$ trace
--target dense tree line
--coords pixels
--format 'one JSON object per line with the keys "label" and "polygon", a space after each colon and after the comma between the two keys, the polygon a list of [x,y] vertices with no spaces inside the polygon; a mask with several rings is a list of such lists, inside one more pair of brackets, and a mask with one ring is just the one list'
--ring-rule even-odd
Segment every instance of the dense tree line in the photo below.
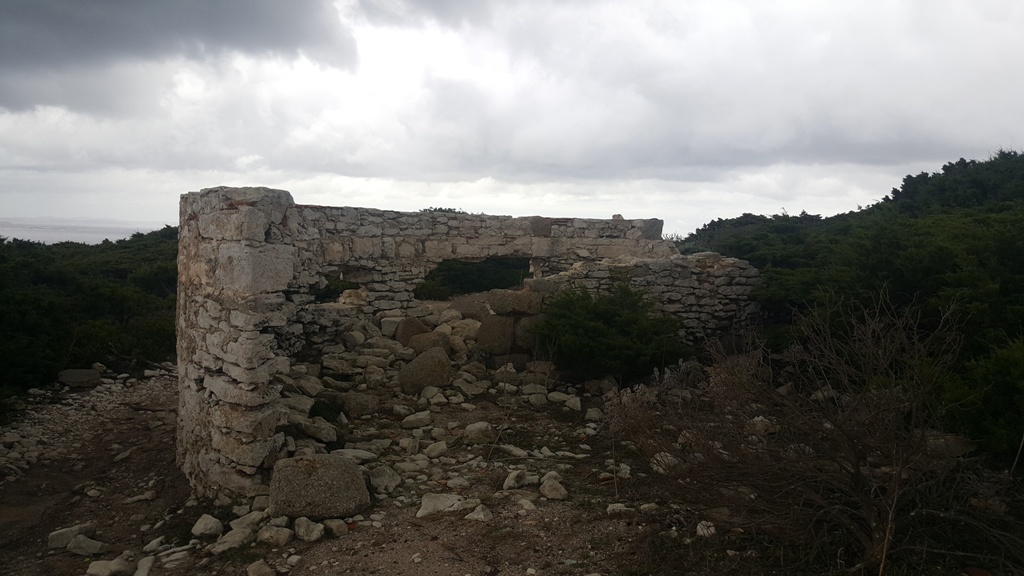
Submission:
{"label": "dense tree line", "polygon": [[758,294],[766,313],[765,337],[771,347],[782,348],[790,343],[792,311],[805,310],[827,299],[858,303],[884,291],[896,306],[921,317],[925,328],[951,310],[959,322],[958,332],[962,340],[954,382],[944,394],[946,419],[999,453],[1016,451],[1024,425],[1024,156],[1014,151],[1000,151],[986,161],[960,160],[944,165],[940,172],[907,176],[899,187],[873,206],[828,218],[808,214],[763,216],[750,214],[710,222],[678,243],[685,253],[708,250],[748,260],[761,269],[767,281]]}
{"label": "dense tree line", "polygon": [[41,243],[0,237],[0,304],[0,394],[7,395],[32,387],[47,385],[54,381],[59,370],[71,367],[87,367],[97,361],[110,362],[125,369],[142,360],[156,362],[173,359],[175,354],[175,315],[177,228],[169,226],[147,234],[138,233],[127,239],[95,245],[68,242],[46,245]]}

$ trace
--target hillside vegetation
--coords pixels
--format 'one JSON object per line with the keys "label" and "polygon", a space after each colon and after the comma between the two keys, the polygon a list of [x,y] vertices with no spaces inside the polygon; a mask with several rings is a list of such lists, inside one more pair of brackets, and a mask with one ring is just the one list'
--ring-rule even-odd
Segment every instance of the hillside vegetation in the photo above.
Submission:
{"label": "hillside vegetation", "polygon": [[86,367],[97,361],[109,362],[125,370],[143,360],[156,362],[174,359],[175,352],[174,314],[177,279],[177,228],[168,226],[147,234],[137,233],[128,239],[94,245],[66,242],[51,245],[0,237],[0,331],[4,336],[0,341],[0,395],[5,396],[28,388],[52,383],[60,369],[71,367]]}
{"label": "hillside vegetation", "polygon": [[[882,201],[861,210],[827,218],[809,214],[749,215],[710,222],[678,243],[684,254],[708,250],[748,260],[763,271],[766,281],[758,295],[766,314],[763,334],[770,349],[780,351],[796,340],[792,328],[794,313],[824,309],[833,315],[849,313],[883,293],[896,309],[919,318],[923,330],[934,328],[951,314],[960,343],[950,383],[940,394],[946,423],[983,442],[988,451],[1013,455],[1024,431],[1024,233],[1024,155],[1002,150],[986,161],[951,161],[938,172],[909,176]],[[98,360],[125,364],[173,359],[177,228],[164,229],[94,246],[68,242],[50,245],[13,239],[0,239],[0,359],[0,395],[51,383],[61,368],[86,366]],[[436,276],[441,289],[447,290],[452,278]]]}
{"label": "hillside vegetation", "polygon": [[810,214],[761,216],[751,214],[710,222],[678,243],[683,252],[713,251],[747,260],[762,270],[767,282],[757,295],[767,314],[764,334],[770,346],[779,351],[792,342],[791,322],[794,311],[805,311],[823,303],[845,302],[847,306],[866,301],[883,292],[896,308],[921,318],[923,330],[936,325],[947,311],[954,316],[961,341],[954,371],[956,379],[942,392],[946,422],[982,441],[990,451],[1013,454],[1024,430],[1024,157],[1015,151],[1001,151],[986,161],[960,160],[946,164],[939,172],[905,177],[901,186],[876,204],[857,211],[826,218]]}

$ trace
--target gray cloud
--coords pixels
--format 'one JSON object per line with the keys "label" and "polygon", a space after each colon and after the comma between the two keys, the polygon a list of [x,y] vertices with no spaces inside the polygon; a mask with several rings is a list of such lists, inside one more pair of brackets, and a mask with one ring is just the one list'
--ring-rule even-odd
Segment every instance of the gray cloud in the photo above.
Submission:
{"label": "gray cloud", "polygon": [[[324,65],[349,69],[356,65],[356,45],[350,31],[342,25],[337,11],[329,0],[217,0],[4,0],[0,29],[0,107],[18,110],[37,104],[84,105],[93,110],[88,93],[79,102],[76,77],[85,74],[103,75],[108,67],[128,62],[155,61],[182,58],[205,61],[231,51],[257,56],[292,58],[302,55]],[[108,92],[116,93],[124,84],[107,85]]]}
{"label": "gray cloud", "polygon": [[850,209],[881,197],[904,176],[963,156],[982,159],[995,149],[1024,147],[1024,76],[1018,74],[1024,52],[1024,5],[1015,0],[816,3],[799,0],[578,1],[376,0],[315,1],[0,0],[0,190],[21,190],[29,200],[51,172],[65,175],[51,190],[68,190],[77,176],[94,191],[123,171],[122,184],[149,170],[192,190],[225,182],[320,186],[319,195],[334,185],[366,192],[360,202],[371,204],[415,191],[417,208],[439,189],[474,212],[489,208],[469,201],[502,197],[502,207],[546,201],[598,205],[611,214],[620,196],[639,209],[672,204],[714,209],[713,218],[732,203],[741,211]]}
{"label": "gray cloud", "polygon": [[[492,0],[394,0],[390,1],[374,0],[358,0],[357,11],[370,22],[375,24],[413,26],[421,26],[425,20],[434,21],[446,26],[477,25],[485,23],[493,17]],[[507,0],[507,4],[512,4],[514,0]]]}

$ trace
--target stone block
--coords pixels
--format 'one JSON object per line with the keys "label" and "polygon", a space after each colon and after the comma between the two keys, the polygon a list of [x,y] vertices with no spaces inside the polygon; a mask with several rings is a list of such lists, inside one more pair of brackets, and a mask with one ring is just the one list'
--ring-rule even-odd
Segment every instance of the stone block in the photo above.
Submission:
{"label": "stone block", "polygon": [[393,338],[404,346],[408,346],[412,337],[416,335],[430,332],[430,329],[419,319],[415,317],[408,317],[402,319],[397,325]]}
{"label": "stone block", "polygon": [[514,343],[514,319],[506,316],[491,315],[483,319],[477,333],[477,345],[492,354],[506,354],[511,351]]}
{"label": "stone block", "polygon": [[287,288],[295,274],[297,250],[294,246],[274,244],[267,244],[255,246],[238,242],[222,242],[218,249],[213,283],[226,289],[246,294],[252,294],[281,291]]}
{"label": "stone block", "polygon": [[494,313],[500,315],[532,315],[540,313],[542,304],[542,296],[538,293],[515,290],[497,289],[487,292],[487,302]]}
{"label": "stone block", "polygon": [[440,348],[446,352],[446,354],[451,352],[451,345],[446,334],[434,331],[426,333],[418,334],[409,339],[408,347],[412,348],[417,354],[421,354],[431,348]]}
{"label": "stone block", "polygon": [[270,511],[273,516],[305,517],[317,519],[350,517],[367,509],[371,506],[370,496],[358,466],[350,459],[340,456],[328,454],[317,454],[279,460],[274,466],[270,488]]}
{"label": "stone block", "polygon": [[406,394],[416,394],[427,386],[446,387],[452,374],[450,361],[444,350],[440,348],[431,348],[419,355],[403,367],[398,376],[399,383]]}

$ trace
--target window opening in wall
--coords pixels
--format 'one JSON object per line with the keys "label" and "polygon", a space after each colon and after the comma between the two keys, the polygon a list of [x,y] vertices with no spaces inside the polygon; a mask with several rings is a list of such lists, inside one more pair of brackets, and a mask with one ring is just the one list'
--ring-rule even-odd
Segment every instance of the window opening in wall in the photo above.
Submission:
{"label": "window opening in wall", "polygon": [[347,290],[359,289],[361,287],[360,283],[344,280],[338,274],[334,273],[321,276],[322,280],[323,286],[318,288],[311,288],[310,293],[314,298],[317,303],[333,302],[338,301],[339,297]]}
{"label": "window opening in wall", "polygon": [[530,259],[517,257],[490,257],[481,261],[445,260],[425,276],[424,281],[415,288],[413,293],[416,298],[422,300],[446,300],[453,296],[487,291],[498,288],[513,288],[519,286],[530,273]]}

